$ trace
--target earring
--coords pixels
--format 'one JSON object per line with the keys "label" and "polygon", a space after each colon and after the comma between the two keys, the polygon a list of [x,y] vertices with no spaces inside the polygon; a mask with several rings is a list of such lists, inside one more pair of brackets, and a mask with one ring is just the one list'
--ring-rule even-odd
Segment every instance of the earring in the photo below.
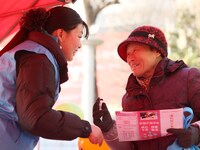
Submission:
{"label": "earring", "polygon": [[60,47],[61,50],[62,48],[62,39],[58,38],[58,43]]}
{"label": "earring", "polygon": [[62,48],[62,43],[59,43],[60,47],[61,50]]}

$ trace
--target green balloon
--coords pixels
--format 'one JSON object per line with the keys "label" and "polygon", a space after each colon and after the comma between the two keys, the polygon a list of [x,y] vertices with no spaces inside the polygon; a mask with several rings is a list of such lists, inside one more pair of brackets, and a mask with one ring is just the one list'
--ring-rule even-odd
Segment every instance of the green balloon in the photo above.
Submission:
{"label": "green balloon", "polygon": [[59,105],[54,109],[57,110],[68,112],[73,113],[77,115],[82,119],[84,119],[84,115],[83,111],[80,106],[72,103],[63,103]]}

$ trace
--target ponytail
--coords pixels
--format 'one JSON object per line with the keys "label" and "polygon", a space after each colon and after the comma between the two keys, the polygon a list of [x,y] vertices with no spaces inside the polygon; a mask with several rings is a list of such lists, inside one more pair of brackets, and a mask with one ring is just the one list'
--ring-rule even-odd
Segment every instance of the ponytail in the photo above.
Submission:
{"label": "ponytail", "polygon": [[39,9],[34,9],[30,10],[22,16],[21,20],[20,21],[20,29],[7,45],[0,51],[0,56],[4,53],[10,50],[16,46],[23,42],[27,39],[29,32],[34,31],[43,31],[43,27],[46,20],[48,16],[47,12],[46,14],[46,9],[42,8],[37,8]]}

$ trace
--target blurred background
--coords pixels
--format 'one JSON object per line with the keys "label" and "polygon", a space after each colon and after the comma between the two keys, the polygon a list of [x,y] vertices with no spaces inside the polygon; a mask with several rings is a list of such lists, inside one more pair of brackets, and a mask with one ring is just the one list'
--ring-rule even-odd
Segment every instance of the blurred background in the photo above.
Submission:
{"label": "blurred background", "polygon": [[[66,6],[75,9],[88,24],[90,28],[90,36],[87,41],[83,40],[83,44],[81,50],[77,53],[72,62],[69,62],[69,81],[63,84],[61,94],[54,108],[64,103],[69,103],[77,105],[82,111],[84,118],[88,120],[92,123],[92,107],[97,97],[103,98],[107,105],[114,119],[115,117],[115,111],[121,110],[121,99],[125,91],[126,82],[128,77],[131,72],[127,64],[120,59],[117,53],[117,48],[120,42],[127,38],[132,30],[141,25],[151,25],[156,26],[163,30],[166,36],[168,43],[169,58],[174,59],[172,60],[182,59],[190,66],[200,68],[200,0],[194,0],[130,0],[77,0],[76,4],[71,4]],[[60,141],[48,140],[41,138],[39,143],[35,149],[36,150],[78,150],[78,139],[71,141]],[[0,49],[4,46],[15,33],[0,40]],[[70,106],[74,109],[78,109],[76,107]],[[1,14],[0,15],[0,19],[2,19]]]}

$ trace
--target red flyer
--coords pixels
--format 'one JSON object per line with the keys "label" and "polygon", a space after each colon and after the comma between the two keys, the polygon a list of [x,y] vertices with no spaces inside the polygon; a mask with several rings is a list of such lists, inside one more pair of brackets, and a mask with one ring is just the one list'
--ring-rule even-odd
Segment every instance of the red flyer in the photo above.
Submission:
{"label": "red flyer", "polygon": [[179,108],[181,109],[173,109],[157,110],[137,111],[133,112],[117,111],[115,112],[116,116],[116,123],[117,127],[118,137],[120,141],[135,141],[152,139],[164,136],[166,136],[169,134],[165,131],[169,128],[183,128],[183,108]]}

